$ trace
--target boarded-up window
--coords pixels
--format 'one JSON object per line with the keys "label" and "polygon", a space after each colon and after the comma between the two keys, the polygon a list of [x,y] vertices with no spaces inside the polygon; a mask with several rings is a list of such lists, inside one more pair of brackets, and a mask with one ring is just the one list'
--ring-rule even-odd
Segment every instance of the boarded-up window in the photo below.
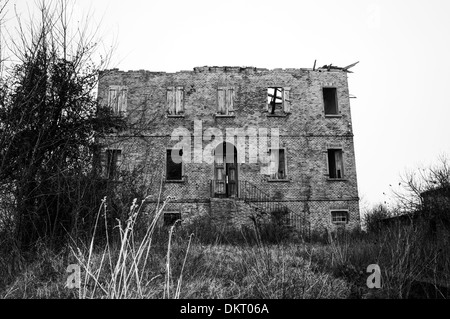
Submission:
{"label": "boarded-up window", "polygon": [[219,87],[217,92],[218,110],[218,114],[223,115],[234,115],[235,92],[235,89],[232,87]]}
{"label": "boarded-up window", "polygon": [[286,88],[278,87],[269,87],[267,95],[268,97],[268,113],[272,115],[278,115],[287,114],[291,112],[291,103],[290,96],[291,88],[285,87]]}
{"label": "boarded-up window", "polygon": [[283,180],[287,179],[286,153],[285,149],[270,149],[270,159],[271,157],[270,166],[270,174],[272,180]]}
{"label": "boarded-up window", "polygon": [[121,157],[122,155],[121,150],[111,149],[109,149],[105,151],[104,173],[106,178],[113,180],[117,179],[119,176],[119,169],[121,162]]}
{"label": "boarded-up window", "polygon": [[329,178],[334,179],[343,179],[344,177],[344,172],[343,155],[343,151],[339,149],[329,149],[328,152],[328,160]]}
{"label": "boarded-up window", "polygon": [[183,115],[184,113],[184,88],[182,87],[169,87],[167,90],[167,104],[168,114],[171,115]]}
{"label": "boarded-up window", "polygon": [[284,113],[289,114],[287,113],[291,113],[291,103],[290,96],[291,88],[287,88],[287,87],[283,89],[283,105]]}
{"label": "boarded-up window", "polygon": [[335,224],[348,224],[349,220],[349,216],[348,211],[332,211],[331,213],[332,223]]}
{"label": "boarded-up window", "polygon": [[128,91],[127,87],[121,86],[112,86],[109,88],[108,97],[108,105],[112,111],[115,115],[123,115],[127,110],[127,105]]}
{"label": "boarded-up window", "polygon": [[175,150],[169,149],[167,150],[166,159],[166,180],[169,181],[182,181],[183,177],[183,166],[182,161],[183,151],[181,150]]}
{"label": "boarded-up window", "polygon": [[325,110],[325,114],[328,115],[337,115],[338,113],[337,92],[336,88],[323,88],[323,95]]}

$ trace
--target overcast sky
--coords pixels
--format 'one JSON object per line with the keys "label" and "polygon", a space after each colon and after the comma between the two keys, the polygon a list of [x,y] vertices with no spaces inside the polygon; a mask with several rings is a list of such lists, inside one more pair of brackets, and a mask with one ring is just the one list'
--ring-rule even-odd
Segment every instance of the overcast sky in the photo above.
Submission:
{"label": "overcast sky", "polygon": [[[191,0],[186,1],[112,0],[77,0],[75,14],[93,12],[90,22],[101,23],[101,38],[105,47],[117,43],[112,67],[128,70],[174,71],[189,70],[197,66],[252,66],[266,68],[311,68],[317,58],[319,66],[330,64],[344,66],[360,61],[349,76],[350,92],[358,98],[351,100],[355,141],[358,178],[361,197],[369,204],[386,201],[390,184],[398,184],[400,174],[406,169],[434,163],[440,154],[450,154],[450,65],[449,61],[450,53],[450,0],[409,1],[343,1],[321,0],[308,1],[264,0],[250,1],[238,0],[216,1]],[[18,12],[27,15],[27,6],[33,6],[33,1],[15,0]]]}

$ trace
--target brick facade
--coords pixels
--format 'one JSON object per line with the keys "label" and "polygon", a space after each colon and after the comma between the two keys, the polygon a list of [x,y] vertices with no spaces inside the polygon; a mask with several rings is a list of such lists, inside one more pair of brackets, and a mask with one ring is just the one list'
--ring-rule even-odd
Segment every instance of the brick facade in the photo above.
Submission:
{"label": "brick facade", "polygon": [[[171,141],[172,132],[177,128],[187,129],[191,135],[191,145],[202,146],[204,151],[211,141],[201,141],[206,129],[218,128],[226,138],[226,128],[248,129],[280,129],[280,147],[285,149],[287,178],[281,181],[271,181],[269,176],[261,173],[261,163],[250,164],[251,151],[258,145],[246,138],[246,163],[237,165],[239,181],[247,181],[270,196],[271,200],[288,207],[292,215],[298,217],[297,228],[313,230],[333,229],[338,226],[333,223],[331,210],[348,210],[348,222],[344,227],[351,228],[360,227],[360,218],[350,102],[347,73],[342,70],[324,70],[298,69],[272,70],[248,68],[203,67],[175,73],[136,71],[125,72],[114,69],[101,74],[99,83],[98,96],[101,103],[110,102],[109,91],[111,87],[126,88],[126,109],[122,115],[126,117],[130,127],[126,132],[119,132],[105,141],[104,149],[120,149],[122,154],[120,163],[123,170],[138,168],[148,177],[150,193],[158,194],[166,172],[166,149],[173,147],[178,141]],[[214,220],[230,211],[230,222],[240,225],[248,222],[252,209],[241,200],[225,199],[211,199],[211,180],[215,179],[213,163],[183,163],[183,182],[163,182],[162,187],[162,197],[171,196],[177,198],[166,210],[171,211],[181,211],[184,222],[207,216]],[[270,87],[286,88],[289,104],[287,113],[280,112],[278,116],[270,116],[268,109],[268,91]],[[340,179],[329,179],[328,149],[342,149],[344,176]],[[221,88],[233,88],[233,111],[226,115],[217,116]],[[338,113],[331,116],[325,114],[323,87],[336,88]],[[172,88],[182,90],[182,112],[179,116],[169,112],[168,91]],[[268,137],[269,146],[273,136]]]}

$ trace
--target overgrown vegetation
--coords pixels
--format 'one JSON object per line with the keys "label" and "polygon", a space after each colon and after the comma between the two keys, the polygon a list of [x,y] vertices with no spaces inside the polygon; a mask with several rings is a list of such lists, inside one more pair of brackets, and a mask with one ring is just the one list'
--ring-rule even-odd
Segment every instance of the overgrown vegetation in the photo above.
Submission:
{"label": "overgrown vegetation", "polygon": [[[442,242],[430,240],[422,225],[399,225],[373,233],[353,232],[330,235],[325,243],[288,241],[277,244],[269,244],[270,238],[251,236],[251,229],[246,233],[204,233],[195,224],[188,227],[178,224],[169,228],[161,227],[161,214],[169,198],[152,217],[145,236],[138,236],[135,228],[146,211],[145,204],[135,201],[130,209],[127,224],[119,224],[114,231],[119,234],[120,241],[104,240],[96,231],[85,245],[70,244],[58,254],[41,245],[39,255],[34,262],[26,265],[21,274],[3,290],[2,297],[11,298],[241,298],[286,299],[321,298],[448,298],[450,278],[450,248]],[[373,264],[380,265],[383,288],[372,290],[366,286],[368,276],[367,267]],[[70,264],[81,265],[81,284],[79,289],[69,289],[65,287],[69,274],[65,271]],[[105,201],[97,215],[96,230],[103,223],[108,223],[106,218],[107,206]]]}
{"label": "overgrown vegetation", "polygon": [[[418,298],[446,298],[450,297],[448,289],[450,282],[450,248],[443,242],[430,240],[426,232],[421,229],[422,225],[398,225],[373,233],[345,233],[335,238],[331,237],[328,244],[313,245],[306,249],[304,253],[312,258],[318,270],[330,273],[339,278],[343,278],[352,285],[352,298],[372,298],[395,299]],[[381,269],[382,289],[369,290],[366,285],[369,275],[366,271],[369,265],[379,265]]]}
{"label": "overgrown vegetation", "polygon": [[[261,242],[257,245],[240,243],[236,245],[228,244],[204,244],[205,239],[211,241],[215,238],[198,238],[186,229],[175,226],[168,229],[157,227],[166,202],[154,216],[144,237],[136,237],[134,228],[140,215],[144,213],[145,205],[134,202],[126,225],[119,225],[117,230],[120,234],[121,241],[98,242],[95,232],[87,246],[70,245],[63,255],[46,254],[47,258],[37,261],[6,289],[4,297],[53,298],[69,297],[78,298],[245,298],[285,299],[310,298],[347,298],[349,293],[348,284],[344,281],[324,272],[313,271],[311,259],[306,259],[301,256],[301,247],[294,245],[271,245]],[[79,289],[69,290],[63,287],[67,280],[65,269],[71,263],[82,265],[81,285]],[[106,209],[104,201],[98,215],[98,224],[106,222],[105,215]],[[30,287],[36,287],[37,278],[44,280],[40,284],[44,290]],[[233,234],[223,234],[224,238]]]}
{"label": "overgrown vegetation", "polygon": [[45,240],[49,246],[57,246],[66,239],[67,234],[75,235],[79,231],[85,231],[85,226],[89,225],[98,202],[105,185],[100,181],[92,160],[98,138],[114,129],[123,125],[122,120],[113,117],[110,111],[100,107],[96,100],[95,91],[100,70],[105,62],[94,63],[93,53],[97,47],[83,30],[73,31],[69,26],[67,1],[52,2],[48,5],[44,0],[39,5],[41,16],[39,22],[27,25],[18,19],[19,31],[9,44],[17,62],[11,64],[1,79],[0,120],[0,176],[3,199],[9,202],[13,212],[6,210],[1,212],[4,220],[12,219],[14,228],[9,230],[16,246],[22,251],[31,251],[38,240]]}

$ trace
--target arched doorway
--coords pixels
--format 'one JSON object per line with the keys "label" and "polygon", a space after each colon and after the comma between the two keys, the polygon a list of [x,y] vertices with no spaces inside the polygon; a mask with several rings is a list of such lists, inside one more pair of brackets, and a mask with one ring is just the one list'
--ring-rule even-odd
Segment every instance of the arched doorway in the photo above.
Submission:
{"label": "arched doorway", "polygon": [[238,174],[237,155],[237,151],[236,147],[232,144],[228,143],[223,143],[218,146],[215,151],[214,158],[215,156],[214,167],[214,191],[215,197],[220,198],[233,198],[238,197]]}

